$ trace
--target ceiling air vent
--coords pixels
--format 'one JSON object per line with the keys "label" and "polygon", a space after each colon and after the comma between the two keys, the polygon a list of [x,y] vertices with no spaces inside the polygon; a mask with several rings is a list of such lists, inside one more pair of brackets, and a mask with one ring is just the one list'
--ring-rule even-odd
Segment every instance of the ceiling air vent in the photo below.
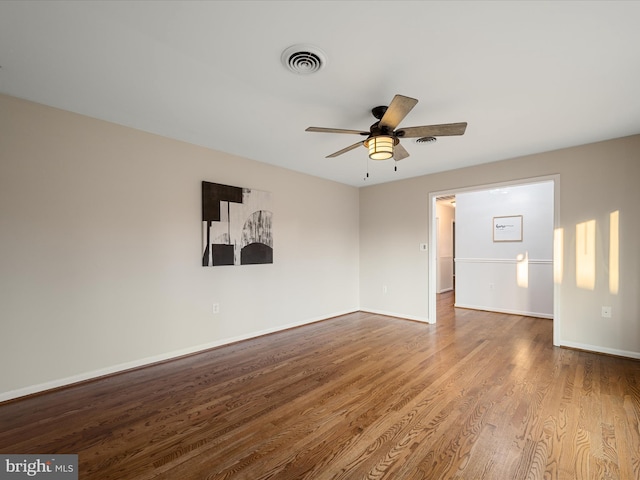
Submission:
{"label": "ceiling air vent", "polygon": [[290,47],[283,51],[281,58],[283,65],[292,72],[298,74],[311,74],[316,72],[323,68],[326,63],[326,56],[323,51],[316,47],[306,44],[298,44]]}

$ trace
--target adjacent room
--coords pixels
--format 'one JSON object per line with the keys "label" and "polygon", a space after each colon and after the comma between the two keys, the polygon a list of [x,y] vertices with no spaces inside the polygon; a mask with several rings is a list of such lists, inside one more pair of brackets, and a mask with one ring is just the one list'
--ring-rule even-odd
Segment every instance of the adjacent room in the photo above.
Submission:
{"label": "adjacent room", "polygon": [[0,478],[28,478],[27,468],[59,468],[71,479],[383,479],[640,478],[640,188],[640,28],[640,2],[606,1],[511,2],[467,1],[17,1],[0,1]]}

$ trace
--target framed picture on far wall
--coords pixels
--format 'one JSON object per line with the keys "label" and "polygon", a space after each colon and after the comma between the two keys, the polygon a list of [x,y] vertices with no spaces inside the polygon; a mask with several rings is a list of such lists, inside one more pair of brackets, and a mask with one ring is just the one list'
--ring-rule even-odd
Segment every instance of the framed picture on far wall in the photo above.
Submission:
{"label": "framed picture on far wall", "polygon": [[493,217],[493,242],[521,242],[523,239],[523,215],[516,215],[514,216],[499,216]]}

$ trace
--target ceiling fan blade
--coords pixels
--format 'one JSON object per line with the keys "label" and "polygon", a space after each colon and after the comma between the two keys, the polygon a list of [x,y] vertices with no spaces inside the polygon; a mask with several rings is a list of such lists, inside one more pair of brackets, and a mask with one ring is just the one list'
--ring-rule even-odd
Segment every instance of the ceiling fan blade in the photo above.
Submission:
{"label": "ceiling fan blade", "polygon": [[381,127],[386,127],[393,131],[418,102],[419,100],[401,95],[395,95],[383,116],[380,120],[379,125]]}
{"label": "ceiling fan blade", "polygon": [[355,134],[364,135],[368,136],[371,132],[359,131],[361,130],[338,129],[334,128],[314,127],[308,127],[305,131],[309,132],[332,133]]}
{"label": "ceiling fan blade", "polygon": [[362,141],[361,141],[354,144],[327,156],[327,157],[324,158],[333,158],[356,148],[364,144],[363,143]]}
{"label": "ceiling fan blade", "polygon": [[457,123],[434,125],[410,127],[402,128],[395,132],[398,137],[405,138],[412,138],[430,136],[445,136],[464,135],[467,125],[466,121],[461,123]]}
{"label": "ceiling fan blade", "polygon": [[395,161],[399,161],[409,156],[409,154],[405,148],[399,143],[398,144],[394,146],[394,153],[393,158]]}

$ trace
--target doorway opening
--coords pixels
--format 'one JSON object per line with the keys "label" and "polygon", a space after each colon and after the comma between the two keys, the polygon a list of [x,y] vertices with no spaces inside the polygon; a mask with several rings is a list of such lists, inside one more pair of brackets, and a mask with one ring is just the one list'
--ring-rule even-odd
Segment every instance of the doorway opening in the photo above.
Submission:
{"label": "doorway opening", "polygon": [[455,291],[455,211],[456,199],[455,195],[436,197],[436,268],[437,272],[436,279],[436,290],[438,294]]}
{"label": "doorway opening", "polygon": [[[559,174],[429,193],[429,263],[428,267],[429,323],[437,322],[437,295],[449,291],[455,291],[456,306],[550,318],[554,319],[554,345],[558,345],[561,320],[559,313],[559,286],[553,282],[553,233],[559,224]],[[503,217],[516,220],[523,219],[524,239],[518,234],[503,242],[501,237],[492,236],[492,219]],[[544,191],[546,210],[536,211],[539,202],[525,202],[516,193],[536,191],[540,188]],[[544,306],[536,305],[527,310],[529,299],[539,299],[539,290],[544,290]],[[542,216],[546,226],[543,230],[536,226]],[[494,198],[482,195],[508,193],[512,194]],[[469,223],[474,224],[473,235],[469,235]],[[530,279],[528,285],[520,282],[523,273],[523,278]],[[447,212],[458,210],[447,220]],[[506,304],[493,304],[496,298]],[[486,211],[477,210],[486,206]]]}

